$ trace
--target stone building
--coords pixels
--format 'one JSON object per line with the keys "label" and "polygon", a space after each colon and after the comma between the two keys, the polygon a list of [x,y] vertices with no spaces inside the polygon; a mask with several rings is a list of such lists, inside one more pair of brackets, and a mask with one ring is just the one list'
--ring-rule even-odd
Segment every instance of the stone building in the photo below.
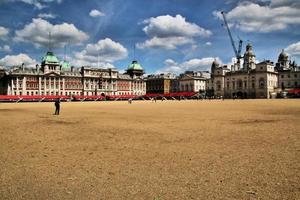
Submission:
{"label": "stone building", "polygon": [[280,91],[284,91],[296,88],[300,88],[300,70],[298,66],[297,66],[295,62],[291,62],[288,57],[287,53],[282,50],[278,57],[278,60],[275,67],[278,72],[278,87],[282,90]]}
{"label": "stone building", "polygon": [[146,80],[143,78],[144,70],[140,64],[139,65],[138,61],[134,60],[128,67],[125,74],[119,74],[118,76],[117,85],[118,95],[142,95],[146,94]]}
{"label": "stone building", "polygon": [[206,89],[206,82],[209,77],[210,77],[209,72],[201,71],[186,71],[185,73],[181,74],[180,75],[178,79],[179,83],[179,92],[196,92],[205,91]]}
{"label": "stone building", "polygon": [[146,80],[147,89],[147,93],[168,94],[167,93],[175,92],[177,89],[177,85],[178,83],[174,80],[176,79],[176,75],[171,73],[166,73],[168,74],[149,75],[148,76]]}
{"label": "stone building", "polygon": [[149,75],[147,78],[147,93],[152,93],[165,94],[177,92],[196,92],[205,91],[206,87],[206,81],[210,76],[209,72],[203,71],[185,71],[187,72],[181,74],[177,77],[176,75],[171,73],[155,75]]}
{"label": "stone building", "polygon": [[94,95],[118,95],[123,94],[138,95],[142,95],[146,93],[146,84],[142,76],[144,72],[141,66],[135,60],[128,68],[126,74],[121,74],[115,69],[109,69],[93,68],[86,66],[79,68],[70,67],[70,64],[64,60],[61,64],[57,57],[51,52],[47,52],[43,58],[40,66],[36,64],[36,68],[27,68],[23,65],[19,67],[15,67],[8,70],[4,68],[0,69],[0,94],[7,95],[85,95],[89,96]]}
{"label": "stone building", "polygon": [[220,66],[215,60],[212,64],[211,69],[211,79],[207,81],[207,92],[209,96],[231,98],[270,98],[275,91],[278,86],[278,72],[276,72],[273,63],[270,61],[264,61],[257,64],[255,59],[256,57],[251,44],[248,44],[244,55],[244,59],[243,68],[236,70],[230,70],[225,66]]}

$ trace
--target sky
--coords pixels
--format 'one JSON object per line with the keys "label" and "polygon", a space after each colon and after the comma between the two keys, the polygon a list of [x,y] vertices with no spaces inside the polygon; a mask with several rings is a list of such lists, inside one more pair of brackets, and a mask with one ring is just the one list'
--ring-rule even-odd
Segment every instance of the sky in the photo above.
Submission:
{"label": "sky", "polygon": [[230,65],[235,55],[220,12],[225,12],[236,46],[239,39],[243,40],[242,54],[247,43],[252,43],[257,61],[270,60],[276,63],[279,53],[284,49],[289,55],[291,60],[295,60],[300,66],[300,0],[253,0],[249,1],[241,0],[107,0],[0,0],[0,66],[9,67],[24,64],[31,67],[41,63],[41,59],[50,48],[61,61],[65,59],[76,67],[86,66],[99,67],[114,67],[123,72],[133,60],[138,60],[145,70],[146,74],[161,73],[182,73],[187,70],[209,70],[212,62],[216,59],[218,62]]}

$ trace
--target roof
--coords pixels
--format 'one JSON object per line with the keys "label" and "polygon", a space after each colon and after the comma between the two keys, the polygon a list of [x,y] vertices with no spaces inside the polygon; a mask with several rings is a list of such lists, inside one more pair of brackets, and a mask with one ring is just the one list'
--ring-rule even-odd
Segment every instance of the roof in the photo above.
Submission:
{"label": "roof", "polygon": [[59,62],[58,58],[54,55],[54,53],[49,51],[49,53],[48,51],[44,57],[43,56],[42,62],[51,63],[58,64]]}
{"label": "roof", "polygon": [[133,61],[132,62],[128,67],[128,70],[143,70],[142,66],[138,63],[139,62],[135,60]]}
{"label": "roof", "polygon": [[69,70],[70,68],[70,63],[64,60],[61,65],[61,69],[64,70]]}

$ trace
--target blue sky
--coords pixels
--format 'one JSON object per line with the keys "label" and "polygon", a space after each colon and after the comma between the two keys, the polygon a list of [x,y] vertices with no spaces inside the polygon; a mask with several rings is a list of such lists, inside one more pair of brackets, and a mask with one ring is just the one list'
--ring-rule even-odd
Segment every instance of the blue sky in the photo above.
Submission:
{"label": "blue sky", "polygon": [[22,63],[32,66],[39,62],[48,49],[49,31],[51,31],[52,50],[62,60],[64,56],[64,48],[66,44],[67,60],[75,66],[89,65],[95,67],[114,67],[123,71],[134,58],[134,48],[135,50],[135,57],[145,69],[147,74],[154,73],[169,72],[180,73],[186,70],[205,70],[209,69],[211,62],[216,59],[225,64],[231,63],[234,55],[227,33],[222,24],[219,11],[226,11],[228,20],[232,30],[234,38],[237,42],[239,37],[244,40],[243,53],[247,42],[252,42],[258,61],[269,59],[276,62],[278,55],[283,48],[290,54],[290,58],[300,64],[300,5],[299,0],[254,0],[250,1],[222,0],[111,0],[0,0],[0,65],[7,66],[18,65]]}

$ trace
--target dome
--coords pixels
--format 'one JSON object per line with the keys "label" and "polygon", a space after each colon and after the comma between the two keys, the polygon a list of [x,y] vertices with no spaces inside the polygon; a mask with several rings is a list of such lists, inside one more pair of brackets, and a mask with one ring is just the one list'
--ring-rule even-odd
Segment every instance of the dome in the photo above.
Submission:
{"label": "dome", "polygon": [[133,61],[132,62],[128,67],[128,70],[143,70],[142,66],[138,63],[139,62],[135,60]]}
{"label": "dome", "polygon": [[47,52],[47,54],[43,57],[42,62],[49,63],[58,64],[59,62],[58,58],[52,53],[54,52]]}
{"label": "dome", "polygon": [[288,55],[284,50],[284,48],[280,54],[279,53],[278,61],[284,60],[288,60]]}
{"label": "dome", "polygon": [[211,68],[211,72],[215,71],[214,70],[220,66],[220,65],[216,59],[215,59],[212,64]]}
{"label": "dome", "polygon": [[63,61],[61,65],[61,70],[62,70],[66,71],[70,69],[70,63],[66,61]]}

